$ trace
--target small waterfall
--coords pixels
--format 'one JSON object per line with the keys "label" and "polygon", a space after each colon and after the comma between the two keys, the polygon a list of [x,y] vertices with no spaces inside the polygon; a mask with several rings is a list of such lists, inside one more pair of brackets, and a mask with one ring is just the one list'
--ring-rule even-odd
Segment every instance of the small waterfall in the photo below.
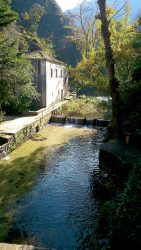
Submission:
{"label": "small waterfall", "polygon": [[64,124],[65,126],[69,126],[70,128],[70,125],[80,126],[95,127],[107,127],[110,121],[109,120],[99,119],[88,119],[85,117],[86,118],[72,117],[56,116],[52,116],[50,120],[50,123]]}
{"label": "small waterfall", "polygon": [[70,117],[68,117],[67,116],[66,121],[67,126],[68,124],[72,124],[78,126],[82,126],[86,125],[86,118],[71,117]]}
{"label": "small waterfall", "polygon": [[76,125],[76,118],[74,117],[67,117],[66,120],[66,124],[71,124]]}

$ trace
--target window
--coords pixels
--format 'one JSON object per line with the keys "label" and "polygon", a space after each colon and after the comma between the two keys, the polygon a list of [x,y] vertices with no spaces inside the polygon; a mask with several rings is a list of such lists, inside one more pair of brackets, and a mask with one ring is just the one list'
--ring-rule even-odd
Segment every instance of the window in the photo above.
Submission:
{"label": "window", "polygon": [[58,72],[56,68],[56,79],[57,77]]}
{"label": "window", "polygon": [[51,79],[53,76],[53,69],[51,67]]}
{"label": "window", "polygon": [[60,78],[64,77],[63,76],[63,72],[64,71],[60,70]]}

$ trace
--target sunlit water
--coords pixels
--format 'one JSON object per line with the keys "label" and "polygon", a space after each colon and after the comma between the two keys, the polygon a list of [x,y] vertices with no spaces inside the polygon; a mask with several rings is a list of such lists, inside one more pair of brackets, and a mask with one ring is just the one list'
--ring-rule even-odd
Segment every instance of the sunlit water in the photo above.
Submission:
{"label": "sunlit water", "polygon": [[[63,127],[64,135],[68,134],[69,140],[65,141],[62,145],[49,147],[46,148],[46,153],[43,163],[42,161],[43,169],[32,190],[21,200],[16,205],[16,212],[13,219],[16,230],[20,231],[21,238],[27,238],[27,243],[45,247],[45,249],[70,250],[71,249],[93,249],[94,226],[95,222],[95,216],[97,208],[97,202],[94,198],[91,188],[92,173],[98,171],[98,164],[99,146],[105,131],[85,128],[75,128],[74,133],[71,132],[73,128],[66,126],[68,127]],[[59,133],[59,128],[56,127],[56,133]]]}

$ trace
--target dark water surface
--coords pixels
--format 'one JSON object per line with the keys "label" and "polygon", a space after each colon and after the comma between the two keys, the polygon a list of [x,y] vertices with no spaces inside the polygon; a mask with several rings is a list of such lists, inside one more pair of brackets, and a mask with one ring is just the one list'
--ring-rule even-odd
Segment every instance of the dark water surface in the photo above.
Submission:
{"label": "dark water surface", "polygon": [[[13,219],[15,227],[20,233],[23,238],[27,237],[27,241],[29,244],[33,244],[37,246],[42,246],[46,249],[68,250],[73,249],[93,249],[93,240],[95,219],[94,218],[97,208],[97,203],[94,199],[91,187],[91,181],[93,172],[98,170],[98,164],[99,146],[102,139],[104,131],[103,130],[99,130],[84,128],[75,128],[75,130],[79,130],[79,134],[75,133],[69,139],[69,140],[60,146],[54,146],[47,148],[45,159],[42,164],[44,168],[37,180],[32,190],[21,200],[16,205],[16,212]],[[69,128],[62,127],[63,130],[68,129],[68,133],[73,128]]]}

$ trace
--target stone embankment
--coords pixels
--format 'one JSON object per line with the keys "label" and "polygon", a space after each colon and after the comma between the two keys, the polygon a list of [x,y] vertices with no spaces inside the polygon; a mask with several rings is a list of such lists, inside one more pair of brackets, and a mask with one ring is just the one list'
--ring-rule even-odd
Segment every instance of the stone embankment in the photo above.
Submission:
{"label": "stone embankment", "polygon": [[37,111],[30,111],[26,113],[24,117],[19,117],[7,116],[5,121],[0,124],[0,159],[4,158],[4,157],[15,149],[30,138],[48,123],[51,117],[52,113],[57,112],[60,108],[66,101],[66,100],[59,102],[55,105],[52,107],[41,109]]}
{"label": "stone embankment", "polygon": [[39,248],[32,246],[26,245],[22,245],[10,244],[0,243],[0,250],[46,250],[43,248]]}
{"label": "stone embankment", "polygon": [[0,159],[4,157],[30,138],[37,132],[46,124],[48,123],[51,116],[51,113],[47,114],[45,111],[38,115],[37,116],[29,117],[18,118],[14,120],[10,121],[7,121],[0,125]]}
{"label": "stone embankment", "polygon": [[111,199],[116,198],[120,191],[122,189],[131,169],[140,157],[140,151],[130,146],[125,144],[121,144],[115,140],[110,141],[102,144],[100,148],[99,163],[99,172],[94,176],[93,183],[93,190],[95,194],[96,195],[102,200],[107,200]]}

